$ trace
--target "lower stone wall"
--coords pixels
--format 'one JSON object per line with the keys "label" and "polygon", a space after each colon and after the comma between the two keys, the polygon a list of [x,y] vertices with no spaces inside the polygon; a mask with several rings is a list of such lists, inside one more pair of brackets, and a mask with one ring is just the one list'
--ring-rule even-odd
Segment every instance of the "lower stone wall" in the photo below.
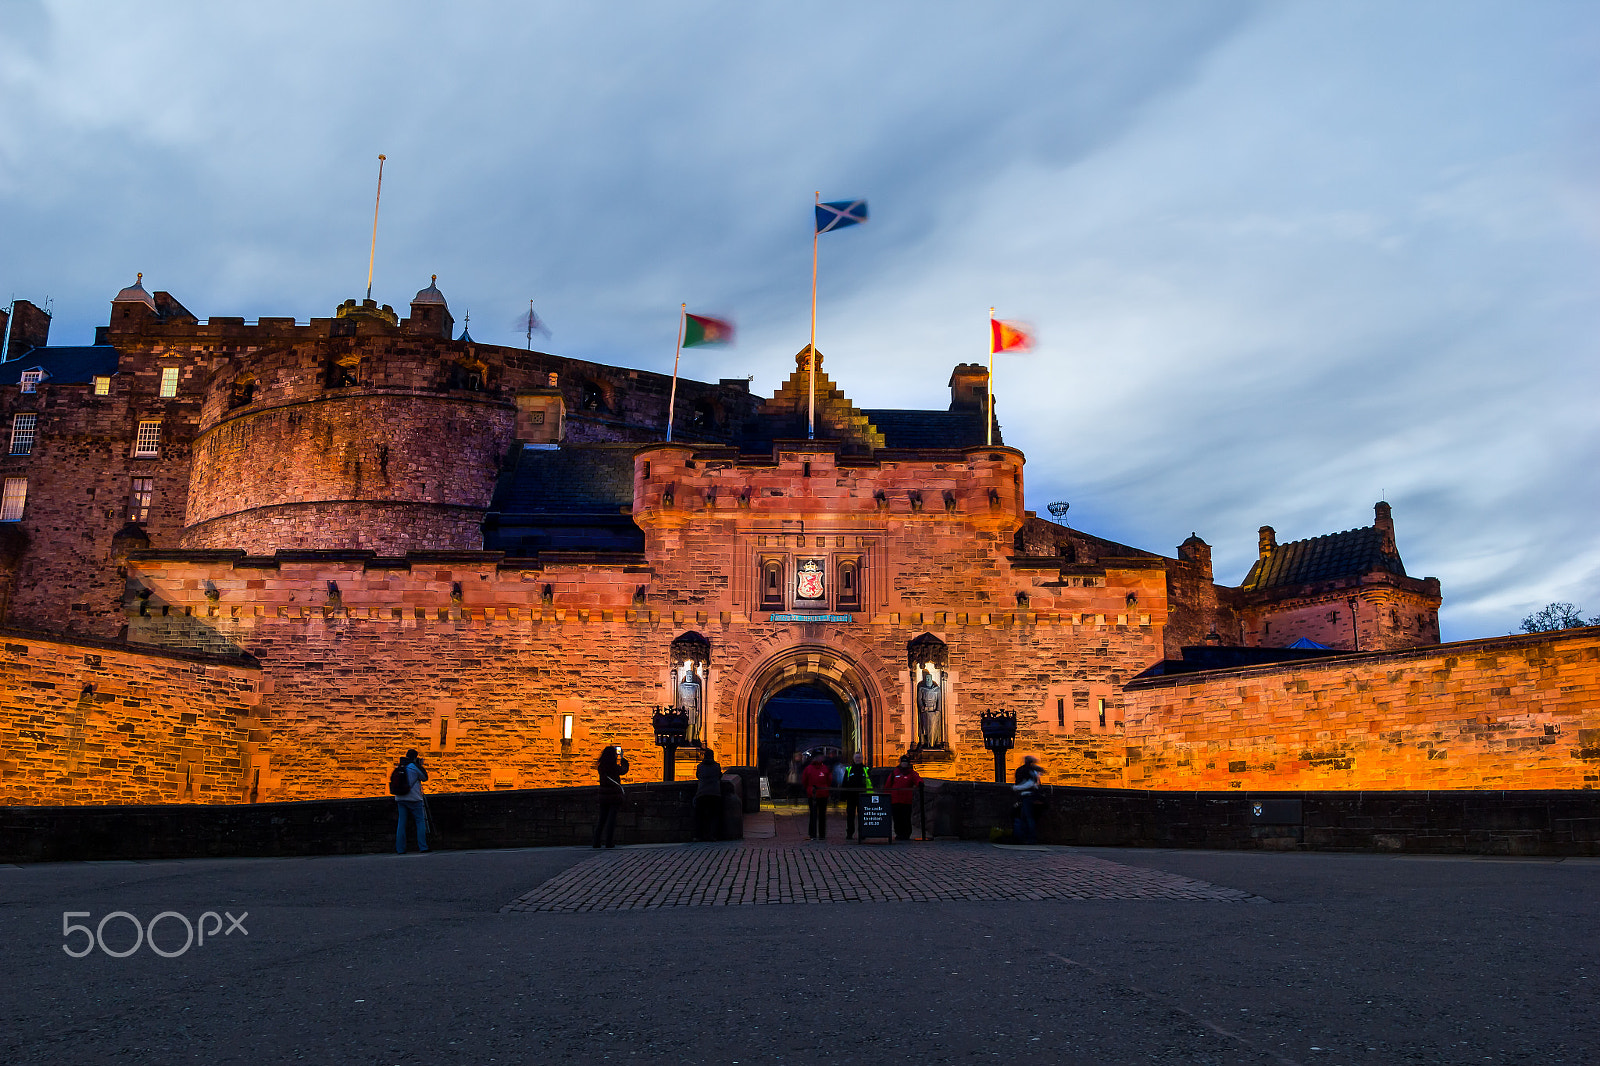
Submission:
{"label": "lower stone wall", "polygon": [[1593,789],[1600,785],[1600,626],[1582,629],[1454,643],[1404,651],[1373,653],[1137,680],[1124,688],[1126,727],[1125,786],[1155,789],[1270,789],[1327,790],[1446,789]]}
{"label": "lower stone wall", "polygon": [[[1600,792],[1475,790],[1358,792],[1156,792],[1145,790],[1048,787],[1045,810],[1038,817],[1038,838],[1042,844],[1132,847],[1352,851],[1570,856],[1600,855]],[[1015,794],[1009,786],[971,782],[934,781],[925,786],[930,835],[986,840],[1012,831]]]}
{"label": "lower stone wall", "polygon": [[[235,805],[0,807],[0,862],[75,861],[380,853],[394,849],[397,805],[388,797]],[[429,845],[442,850],[589,844],[598,808],[598,788],[570,788],[429,795]],[[629,785],[614,837],[618,844],[685,842],[692,839],[694,782]]]}
{"label": "lower stone wall", "polygon": [[112,642],[0,630],[0,804],[152,803],[167,802],[234,803],[246,800],[270,763],[268,727],[257,715],[263,685],[260,670],[248,657],[225,658],[200,654],[133,648]]}

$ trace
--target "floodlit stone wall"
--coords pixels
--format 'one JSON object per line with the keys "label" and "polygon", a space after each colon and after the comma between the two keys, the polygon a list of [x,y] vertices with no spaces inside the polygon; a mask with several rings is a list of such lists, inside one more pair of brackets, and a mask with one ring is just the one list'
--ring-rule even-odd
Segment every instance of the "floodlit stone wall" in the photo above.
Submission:
{"label": "floodlit stone wall", "polygon": [[248,663],[122,647],[107,642],[75,641],[10,630],[0,635],[0,804],[23,805],[247,802],[257,797],[258,782],[271,774],[269,727],[257,715],[263,687],[260,671]]}
{"label": "floodlit stone wall", "polygon": [[1413,790],[1418,789],[1586,789],[1600,785],[1600,627],[1283,664],[1182,675],[1137,682],[1126,689],[1128,786],[1157,789]]}

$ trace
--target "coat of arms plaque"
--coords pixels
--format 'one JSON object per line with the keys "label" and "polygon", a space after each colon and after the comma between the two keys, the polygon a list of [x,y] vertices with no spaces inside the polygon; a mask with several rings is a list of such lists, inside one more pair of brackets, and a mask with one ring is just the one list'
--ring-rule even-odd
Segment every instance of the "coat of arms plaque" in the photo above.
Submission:
{"label": "coat of arms plaque", "polygon": [[806,559],[799,562],[796,572],[796,598],[803,600],[819,600],[824,598],[825,591],[822,561],[818,559]]}

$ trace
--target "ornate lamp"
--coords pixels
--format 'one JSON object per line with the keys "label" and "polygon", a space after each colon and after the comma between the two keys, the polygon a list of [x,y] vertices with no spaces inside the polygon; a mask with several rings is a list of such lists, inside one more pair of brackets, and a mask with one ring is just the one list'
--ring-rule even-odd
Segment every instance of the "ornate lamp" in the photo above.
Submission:
{"label": "ornate lamp", "polygon": [[980,726],[985,747],[995,754],[995,782],[1002,784],[1006,783],[1006,752],[1014,746],[1017,723],[1015,713],[1011,711],[986,710],[980,713]]}
{"label": "ornate lamp", "polygon": [[675,753],[677,748],[684,745],[688,727],[688,713],[680,709],[669,707],[657,707],[652,716],[654,742],[663,749],[663,781],[673,781],[675,777]]}

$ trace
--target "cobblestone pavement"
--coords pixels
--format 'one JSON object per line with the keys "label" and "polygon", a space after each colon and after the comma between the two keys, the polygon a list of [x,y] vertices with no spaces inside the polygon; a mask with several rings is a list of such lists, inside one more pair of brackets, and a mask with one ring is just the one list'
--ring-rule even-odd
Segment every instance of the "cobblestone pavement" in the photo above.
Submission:
{"label": "cobblestone pavement", "polygon": [[507,904],[501,911],[603,911],[760,904],[975,900],[1175,900],[1262,901],[1260,896],[1163,871],[1129,866],[1088,855],[945,843],[831,847],[824,845],[758,846],[730,843],[608,852],[578,864]]}

